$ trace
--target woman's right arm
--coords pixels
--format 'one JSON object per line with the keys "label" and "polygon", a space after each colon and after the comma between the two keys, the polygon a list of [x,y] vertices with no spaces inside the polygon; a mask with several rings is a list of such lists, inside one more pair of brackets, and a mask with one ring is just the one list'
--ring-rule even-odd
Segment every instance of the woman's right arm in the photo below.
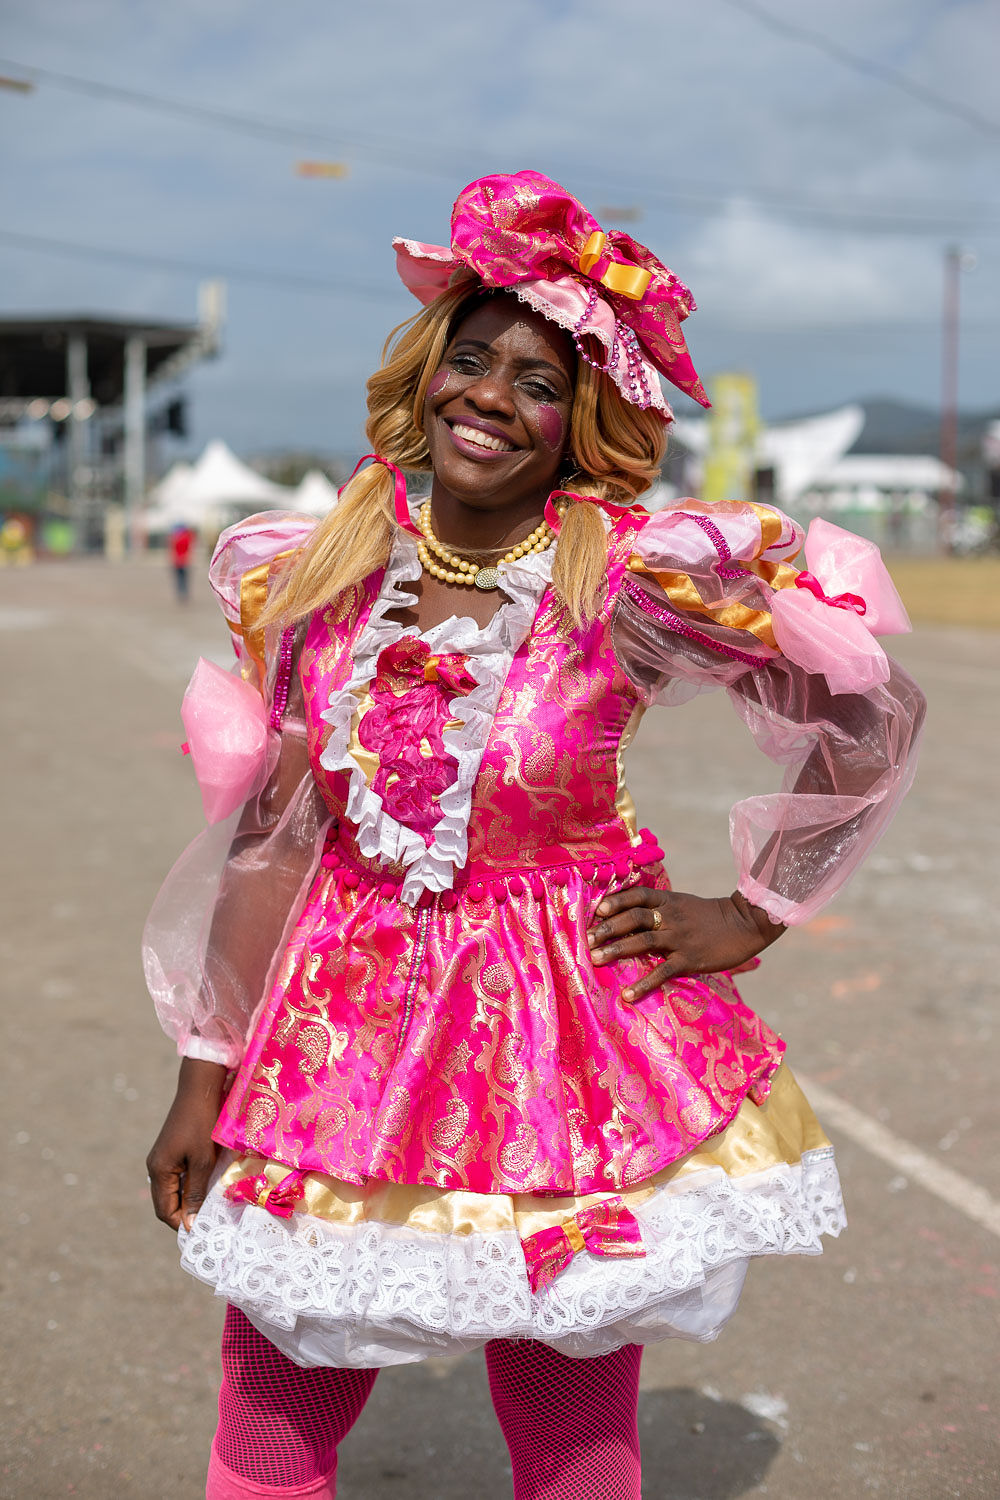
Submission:
{"label": "woman's right arm", "polygon": [[211,1136],[224,1099],[227,1075],[240,1061],[248,1028],[267,991],[269,976],[301,907],[329,822],[310,771],[305,737],[298,722],[283,732],[278,762],[265,788],[244,809],[219,882],[203,954],[191,959],[186,988],[197,989],[196,1004],[189,1005],[182,1026],[172,1027],[182,1058],[175,1098],[146,1163],[156,1216],[173,1228],[189,1224],[205,1196],[218,1152]]}
{"label": "woman's right arm", "polygon": [[[271,719],[262,767],[263,785],[231,819],[207,828],[182,855],[162,887],[146,927],[143,945],[146,977],[163,1029],[175,1040],[182,1059],[176,1095],[147,1163],[156,1215],[172,1227],[187,1226],[203,1200],[217,1154],[212,1134],[223,1100],[228,1073],[239,1065],[254,1016],[266,997],[270,974],[298,915],[322,848],[329,817],[311,774],[296,651],[289,660],[275,642],[268,645],[269,672],[261,687]],[[259,680],[247,653],[247,635],[254,618],[247,614],[244,584],[306,538],[311,525],[298,518],[273,514],[242,523],[219,539],[210,574],[249,678]],[[248,595],[259,603],[264,594],[258,587]],[[273,713],[276,693],[283,708]]]}
{"label": "woman's right arm", "polygon": [[218,1150],[212,1138],[212,1132],[223,1101],[227,1071],[223,1065],[185,1056],[181,1063],[176,1094],[165,1121],[147,1158],[151,1195],[156,1216],[174,1230],[182,1226],[188,1229],[205,1198]]}

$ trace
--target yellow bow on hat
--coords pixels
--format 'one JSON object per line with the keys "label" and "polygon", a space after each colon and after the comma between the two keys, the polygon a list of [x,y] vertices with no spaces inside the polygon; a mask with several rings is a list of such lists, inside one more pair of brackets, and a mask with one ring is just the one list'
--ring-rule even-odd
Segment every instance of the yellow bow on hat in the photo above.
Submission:
{"label": "yellow bow on hat", "polygon": [[[612,261],[596,280],[612,292],[633,300],[641,300],[647,290],[653,272],[643,267]],[[578,260],[578,267],[583,274],[589,275],[593,268],[604,256],[607,243],[607,235],[599,229],[590,235]]]}

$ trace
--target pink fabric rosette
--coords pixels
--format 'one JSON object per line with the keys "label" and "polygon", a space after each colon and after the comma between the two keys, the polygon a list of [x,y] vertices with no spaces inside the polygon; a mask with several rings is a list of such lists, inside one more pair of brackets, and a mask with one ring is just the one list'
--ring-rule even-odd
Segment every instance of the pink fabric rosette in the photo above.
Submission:
{"label": "pink fabric rosette", "polygon": [[890,662],[875,636],[909,632],[910,620],[875,544],[818,517],[810,524],[805,543],[807,569],[799,574],[794,587],[777,590],[772,603],[772,626],[777,644],[785,657],[810,673],[822,673],[832,693],[863,693],[890,679]]}
{"label": "pink fabric rosette", "polygon": [[692,362],[680,326],[696,305],[688,288],[645,247],[620,230],[606,233],[582,204],[558,184],[539,173],[527,170],[485,177],[470,184],[459,194],[452,211],[450,248],[403,238],[394,238],[399,274],[406,285],[425,306],[446,289],[460,269],[470,270],[489,288],[513,288],[529,305],[571,333],[582,355],[582,336],[594,337],[604,349],[603,367],[628,402],[673,420],[660,388],[657,371],[705,407],[710,404]]}
{"label": "pink fabric rosette", "polygon": [[[424,642],[407,636],[382,650],[377,662],[377,676],[371,688],[372,706],[361,719],[358,732],[359,743],[379,756],[379,765],[372,783],[387,813],[397,821],[419,832],[429,844],[441,815],[437,800],[455,781],[459,762],[448,752],[442,737],[451,717],[450,698],[466,695],[477,683],[466,667],[468,657],[462,653],[437,654]],[[422,753],[425,740],[433,754]]]}
{"label": "pink fabric rosette", "polygon": [[254,790],[266,763],[267,711],[259,692],[249,683],[200,657],[182,701],[181,715],[188,738],[188,747],[201,792],[206,821],[210,824],[220,823],[243,804]]}

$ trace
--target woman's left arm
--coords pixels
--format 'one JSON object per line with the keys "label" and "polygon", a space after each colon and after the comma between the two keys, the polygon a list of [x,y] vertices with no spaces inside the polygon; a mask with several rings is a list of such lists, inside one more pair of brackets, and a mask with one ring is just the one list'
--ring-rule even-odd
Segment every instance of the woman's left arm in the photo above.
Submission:
{"label": "woman's left arm", "polygon": [[[595,964],[641,953],[663,954],[663,962],[625,995],[632,1000],[678,975],[739,968],[791,926],[810,920],[845,883],[883,834],[911,782],[926,704],[918,687],[898,665],[883,656],[885,681],[876,681],[864,691],[832,691],[825,666],[839,657],[841,610],[823,608],[809,670],[776,649],[769,633],[772,588],[736,561],[767,557],[755,508],[732,505],[711,511],[714,519],[727,526],[733,561],[721,566],[716,552],[725,541],[714,522],[712,551],[697,555],[706,522],[703,508],[679,511],[648,529],[677,554],[659,556],[654,572],[643,558],[619,597],[612,629],[620,663],[646,700],[677,704],[707,688],[722,685],[762,751],[786,770],[780,791],[739,802],[731,813],[732,843],[740,878],[733,895],[713,900],[641,886],[609,894],[599,905],[589,936]],[[796,546],[791,524],[784,518],[775,556]]]}
{"label": "woman's left arm", "polygon": [[917,744],[925,710],[923,695],[906,673],[893,662],[889,680],[863,694],[831,693],[822,675],[807,672],[782,658],[743,674],[729,685],[729,695],[762,751],[786,767],[783,790],[737,803],[731,815],[733,845],[739,870],[738,889],[729,897],[710,899],[638,886],[606,896],[597,909],[598,922],[589,933],[595,964],[645,952],[664,955],[664,962],[625,994],[633,1000],[676,975],[736,969],[767,947],[789,926],[809,920],[840,889],[885,831],[912,779]]}
{"label": "woman's left arm", "polygon": [[592,960],[597,966],[640,954],[664,955],[662,963],[622,992],[624,1000],[634,1001],[677,976],[737,969],[768,946],[787,929],[770,921],[765,912],[751,904],[738,890],[728,897],[709,899],[685,893],[660,890],[640,885],[608,894],[597,907],[596,916],[601,919],[588,933]]}

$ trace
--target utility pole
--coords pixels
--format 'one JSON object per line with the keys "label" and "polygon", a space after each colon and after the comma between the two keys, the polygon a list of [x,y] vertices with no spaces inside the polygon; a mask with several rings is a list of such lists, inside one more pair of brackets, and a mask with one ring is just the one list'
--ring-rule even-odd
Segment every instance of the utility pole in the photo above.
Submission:
{"label": "utility pole", "polygon": [[972,270],[976,263],[976,256],[955,244],[945,249],[942,315],[942,379],[940,457],[946,471],[939,496],[939,545],[944,552],[951,552],[954,548],[954,529],[956,506],[956,479],[958,455],[959,302],[960,276],[963,270]]}
{"label": "utility pole", "polygon": [[124,363],[124,542],[126,550],[132,549],[134,524],[143,500],[145,488],[146,402],[146,368],[147,358],[146,341],[141,335],[133,334],[125,342]]}
{"label": "utility pole", "polygon": [[86,425],[90,392],[86,335],[75,331],[68,338],[66,350],[66,389],[69,406],[67,428],[68,503],[77,551],[86,550],[91,541],[91,519],[88,502],[87,476],[85,471],[88,454],[88,430]]}

